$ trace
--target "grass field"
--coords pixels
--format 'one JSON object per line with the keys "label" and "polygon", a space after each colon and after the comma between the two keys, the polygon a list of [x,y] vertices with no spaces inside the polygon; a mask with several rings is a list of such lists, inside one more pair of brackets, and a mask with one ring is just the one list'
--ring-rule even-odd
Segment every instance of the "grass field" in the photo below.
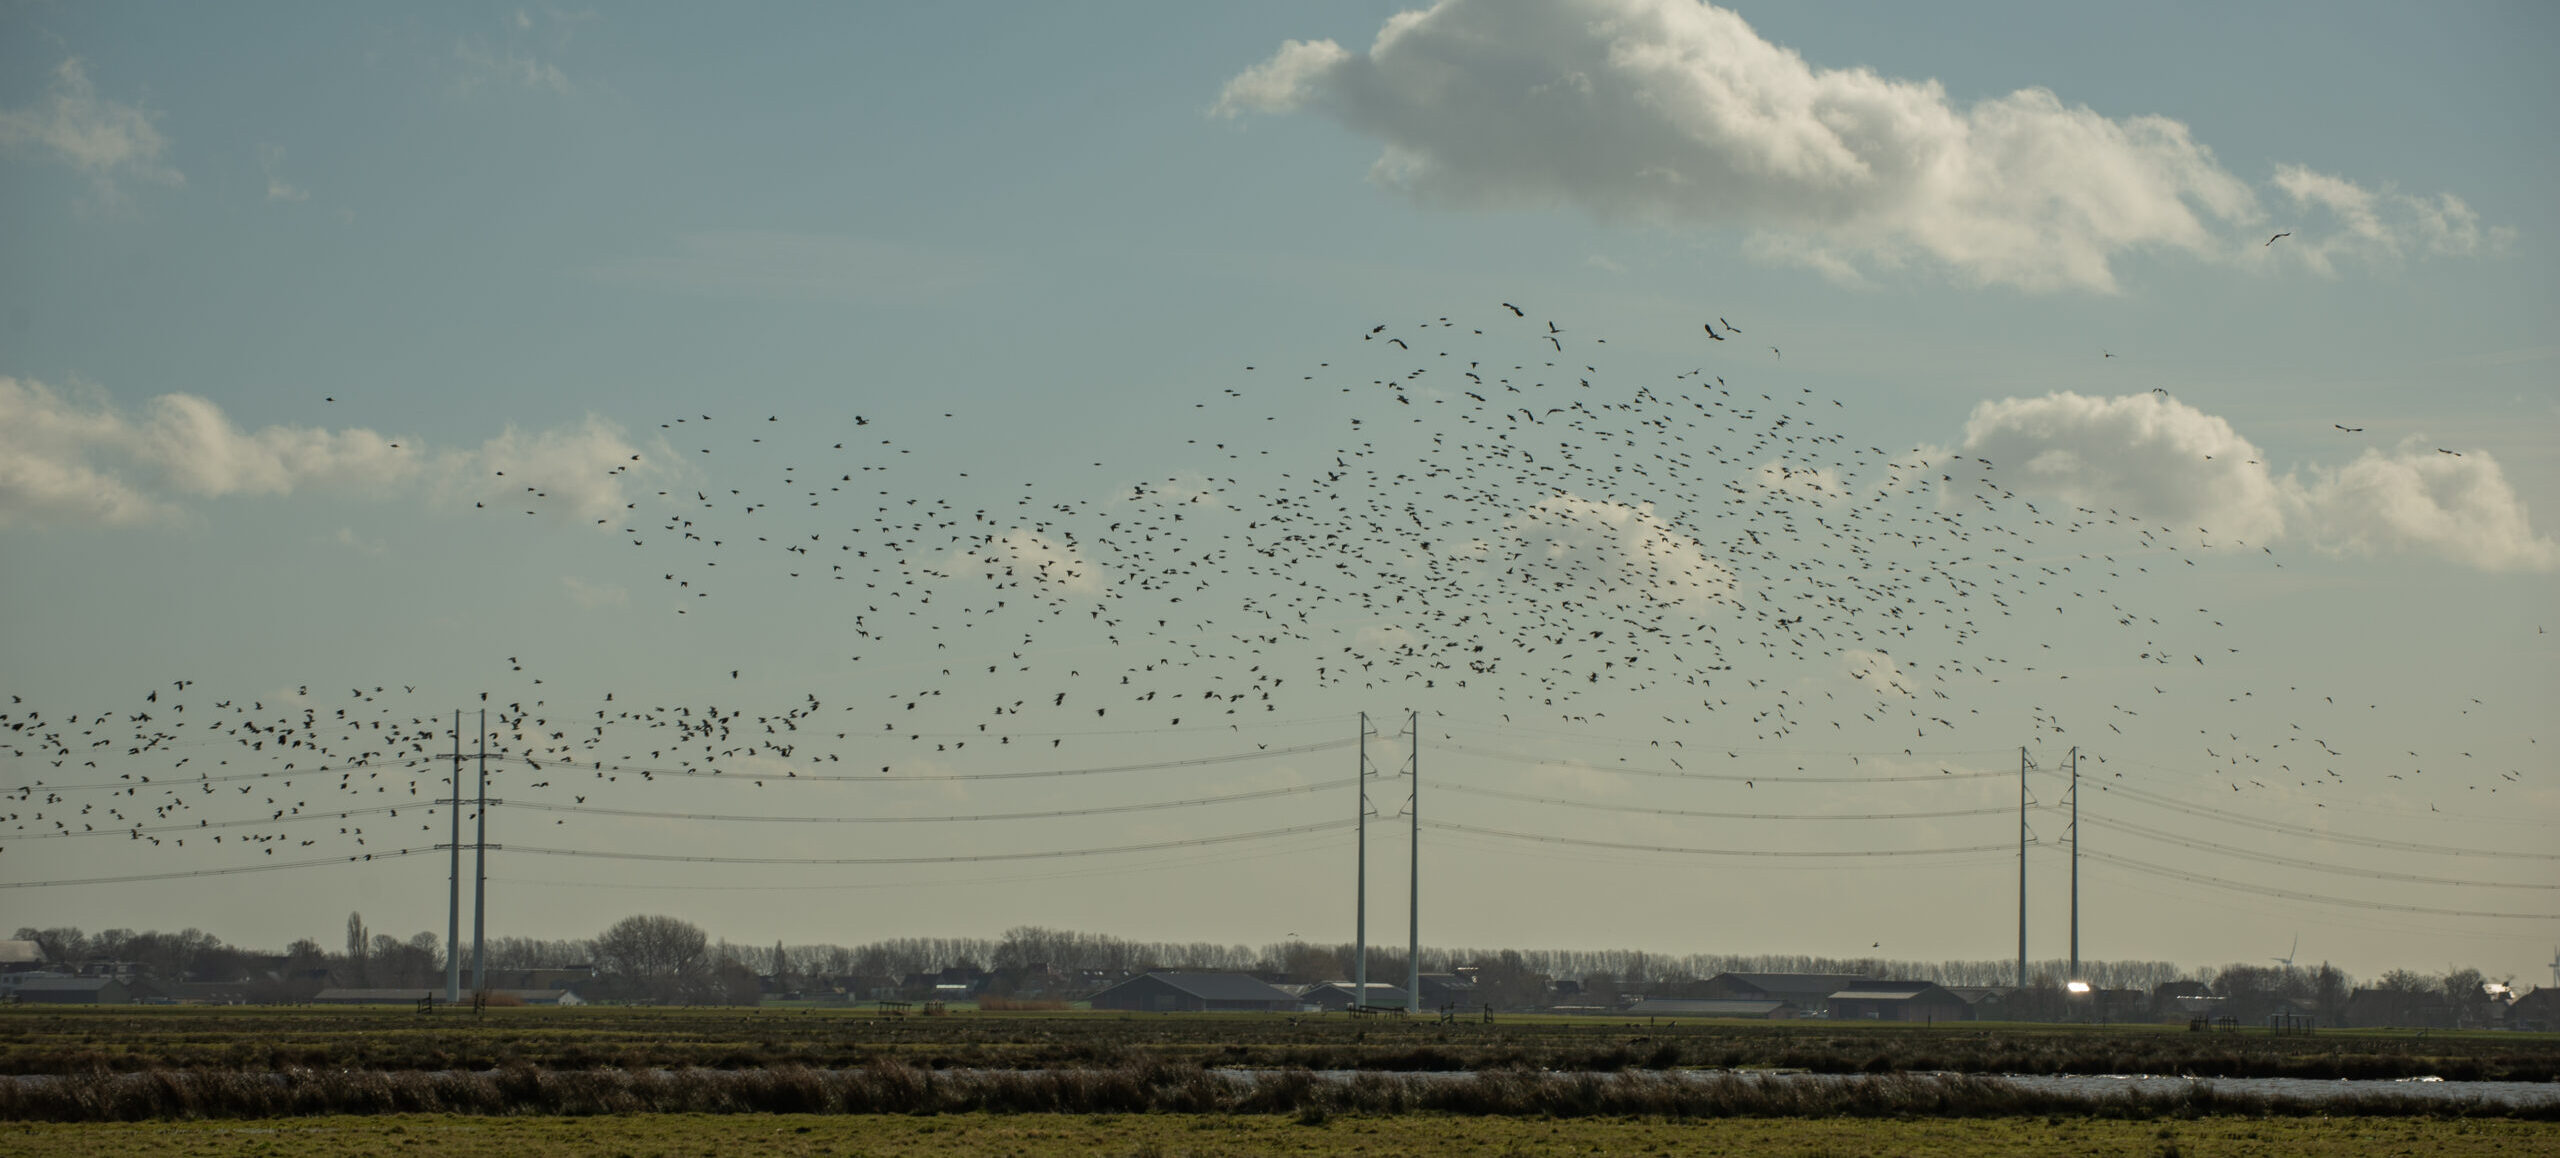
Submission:
{"label": "grass field", "polygon": [[1656,1121],[1344,1116],[1319,1121],[1200,1115],[951,1115],[947,1116],[659,1115],[638,1117],[492,1119],[402,1115],[303,1119],[254,1124],[197,1122],[0,1128],[0,1148],[30,1158],[68,1156],[249,1158],[270,1155],[541,1155],[676,1158],[743,1153],[784,1156],[943,1155],[1027,1158],[1074,1155],[1142,1157],[1355,1154],[1376,1156],[1723,1155],[1829,1158],[1876,1154],[1947,1158],[2006,1155],[2138,1155],[2144,1158],[2301,1155],[2366,1156],[2441,1155],[2451,1158],[2545,1155],[2560,1147],[2560,1127],[2538,1123],[2387,1119],[2207,1119],[2171,1122],[2028,1118],[1947,1121],[1781,1120]]}
{"label": "grass field", "polygon": [[1150,1064],[1401,1071],[1783,1068],[1842,1074],[1938,1070],[1978,1073],[2153,1073],[2216,1077],[2560,1079],[2560,1034],[2342,1031],[2280,1037],[2249,1031],[2199,1033],[2163,1026],[2107,1027],[1968,1023],[1935,1027],[1817,1022],[1790,1023],[1506,1017],[1492,1024],[1256,1015],[1124,1015],[1104,1013],[961,1013],[939,1017],[887,1017],[865,1011],[617,1008],[448,1010],[422,1016],[404,1007],[92,1008],[0,1007],[0,1074],[75,1074],[173,1069],[271,1071],[300,1067],[390,1070],[653,1068],[855,1068],[886,1060],[930,1068],[1112,1068]]}

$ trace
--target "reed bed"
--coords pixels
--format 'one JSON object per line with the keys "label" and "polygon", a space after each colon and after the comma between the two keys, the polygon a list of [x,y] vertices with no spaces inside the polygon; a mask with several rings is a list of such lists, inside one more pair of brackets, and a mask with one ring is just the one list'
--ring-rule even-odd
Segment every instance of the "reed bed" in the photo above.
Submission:
{"label": "reed bed", "polygon": [[1998,1078],[1934,1074],[1856,1075],[1825,1079],[1768,1080],[1733,1074],[1487,1072],[1443,1077],[1367,1072],[1340,1078],[1299,1070],[1251,1075],[1162,1063],[1095,1069],[954,1072],[887,1061],[841,1072],[792,1066],[744,1070],[545,1069],[523,1066],[476,1072],[295,1069],[278,1072],[174,1070],[0,1080],[0,1121],[74,1122],[277,1118],[418,1113],[482,1116],[582,1116],[651,1113],[738,1114],[1161,1114],[1294,1115],[1311,1122],[1336,1114],[1695,1119],[1746,1117],[1791,1118],[2013,1117],[2031,1115],[2133,1118],[2362,1116],[2560,1121],[2560,1105],[2373,1095],[2313,1099],[2218,1092],[2201,1084],[2174,1091],[2089,1094],[2033,1090]]}
{"label": "reed bed", "polygon": [[2277,1038],[2258,1032],[2196,1034],[2154,1027],[1687,1022],[1640,1026],[1618,1021],[1506,1018],[1496,1024],[1441,1025],[1268,1015],[1128,1015],[1018,1011],[898,1018],[851,1010],[496,1009],[478,1017],[450,1010],[423,1017],[402,1009],[259,1008],[127,1010],[0,1009],[0,1074],[59,1075],[167,1070],[488,1070],[524,1066],[547,1070],[803,1067],[838,1071],[891,1061],[939,1069],[1111,1069],[1152,1064],[1420,1073],[1517,1069],[1610,1072],[1683,1068],[1786,1068],[1833,1074],[1927,1071],[2036,1074],[2162,1073],[2192,1076],[2560,1081],[2560,1036],[2534,1034],[2339,1032]]}

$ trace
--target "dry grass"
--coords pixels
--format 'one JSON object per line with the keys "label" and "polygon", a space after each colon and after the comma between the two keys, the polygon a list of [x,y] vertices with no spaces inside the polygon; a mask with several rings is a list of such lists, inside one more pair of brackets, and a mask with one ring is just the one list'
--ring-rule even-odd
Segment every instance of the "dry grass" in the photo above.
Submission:
{"label": "dry grass", "polygon": [[478,1158],[529,1154],[644,1158],[749,1153],[794,1157],[927,1154],[971,1158],[1251,1156],[1354,1153],[1382,1158],[1510,1158],[1538,1155],[1751,1154],[1787,1158],[1887,1154],[1932,1158],[2173,1154],[2252,1158],[2315,1154],[2360,1158],[2415,1154],[2468,1158],[2520,1158],[2551,1153],[2560,1143],[2560,1128],[2533,1123],[2438,1120],[2215,1119],[2175,1122],[2010,1117],[1956,1121],[1871,1119],[1719,1120],[1336,1117],[1313,1125],[1273,1116],[937,1116],[679,1115],[607,1118],[481,1118],[404,1115],[366,1118],[328,1117],[249,1125],[223,1122],[16,1126],[1,1135],[10,1153],[39,1158],[79,1156],[244,1158],[280,1154],[431,1154]]}
{"label": "dry grass", "polygon": [[1987,1073],[2163,1073],[2215,1077],[2384,1078],[2432,1075],[2451,1079],[2560,1080],[2560,1037],[2533,1034],[2336,1032],[2290,1038],[2253,1033],[2191,1034],[2181,1028],[1984,1025],[1921,1026],[1693,1021],[1640,1026],[1609,1019],[1505,1018],[1493,1025],[1262,1015],[1134,1015],[983,1010],[930,1019],[885,1017],[854,1010],[531,1008],[417,1015],[405,1008],[55,1009],[0,1007],[0,1074],[70,1074],[185,1069],[359,1068],[388,1070],[654,1068],[859,1068],[884,1059],[938,1068],[1113,1068],[1151,1063],[1389,1071],[1599,1070],[1772,1067],[1845,1074],[1930,1070]]}
{"label": "dry grass", "polygon": [[1305,1071],[1286,1071],[1251,1080],[1233,1072],[1162,1063],[1102,1069],[944,1071],[886,1062],[844,1072],[792,1067],[739,1070],[547,1070],[521,1066],[482,1072],[344,1070],[176,1071],[21,1079],[0,1084],[0,1122],[99,1122],[425,1113],[476,1116],[583,1116],[643,1114],[1202,1114],[1284,1116],[1317,1123],[1338,1115],[1575,1118],[1959,1118],[2045,1115],[2144,1120],[2218,1116],[2283,1117],[2346,1116],[2560,1121],[2560,1103],[2530,1106],[2384,1095],[2311,1099],[2224,1093],[2199,1085],[2168,1092],[2068,1093],[2028,1089],[1997,1078],[1900,1074],[1767,1081],[1750,1075],[1563,1074],[1499,1071],[1442,1077],[1364,1072],[1333,1081]]}

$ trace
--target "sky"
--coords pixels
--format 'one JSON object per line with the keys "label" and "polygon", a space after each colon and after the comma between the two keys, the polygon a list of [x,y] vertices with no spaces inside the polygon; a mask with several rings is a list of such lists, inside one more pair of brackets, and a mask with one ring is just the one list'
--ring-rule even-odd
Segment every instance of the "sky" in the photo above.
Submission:
{"label": "sky", "polygon": [[2560,954],[2560,806],[2547,710],[2560,696],[2560,390],[2555,390],[2552,13],[2541,5],[1698,5],[1679,0],[1452,3],[844,7],[0,5],[0,692],[10,694],[0,924],[203,928],[241,944],[329,937],[352,909],[378,929],[443,929],[445,810],[435,807],[453,711],[492,709],[493,765],[491,933],[587,936],[625,913],[669,912],[748,945],[971,934],[1036,923],[1166,941],[1349,940],[1360,713],[1371,720],[1370,936],[1403,940],[1412,757],[1420,760],[1425,943],[1994,960],[2015,954],[2020,749],[2028,772],[2031,956],[2067,953],[2070,753],[2082,773],[2081,955],[2213,965],[2292,954],[2361,972],[2470,966],[2539,983]]}

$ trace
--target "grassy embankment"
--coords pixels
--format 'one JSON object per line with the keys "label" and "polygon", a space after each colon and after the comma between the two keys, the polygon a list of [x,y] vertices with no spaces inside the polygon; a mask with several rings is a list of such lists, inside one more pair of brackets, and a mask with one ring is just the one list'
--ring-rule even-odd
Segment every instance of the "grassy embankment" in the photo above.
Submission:
{"label": "grassy embankment", "polygon": [[2515,1158],[2552,1153],[2556,1130],[2545,1124],[2430,1120],[2216,1118],[2175,1122],[2026,1118],[1963,1121],[1737,1120],[1678,1122],[1648,1120],[1385,1117],[1339,1117],[1308,1123],[1286,1118],[1182,1115],[862,1117],[666,1115],[604,1118],[335,1117],[255,1124],[199,1122],[0,1128],[0,1146],[30,1158],[68,1156],[249,1158],[281,1154],[451,1155],[460,1158],[524,1154],[673,1158],[726,1153],[808,1156],[931,1154],[991,1158],[1103,1155],[1148,1158],[1356,1153],[1380,1158],[1589,1154],[1773,1155],[1790,1158],[1885,1154],[1956,1158],[2020,1155],[2120,1155],[2252,1158],[2313,1154],[2358,1158],[2420,1154],[2465,1158]]}

